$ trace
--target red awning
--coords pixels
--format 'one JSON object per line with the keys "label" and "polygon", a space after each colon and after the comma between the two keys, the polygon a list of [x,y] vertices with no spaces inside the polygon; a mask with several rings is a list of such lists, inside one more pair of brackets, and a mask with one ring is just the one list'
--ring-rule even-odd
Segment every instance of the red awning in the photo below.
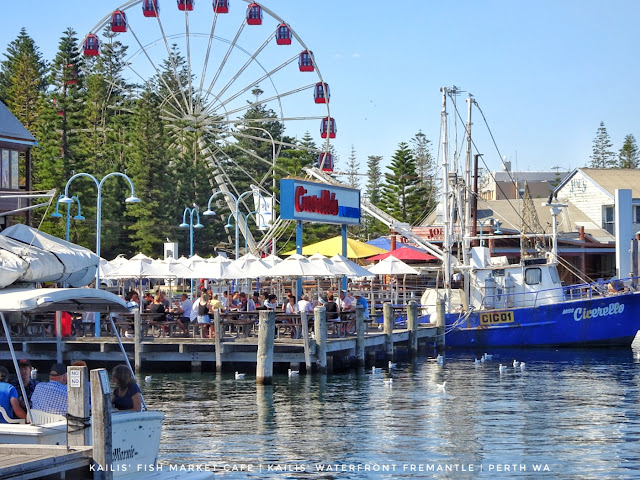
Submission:
{"label": "red awning", "polygon": [[406,261],[428,261],[437,259],[436,257],[421,251],[415,250],[411,248],[400,248],[388,252],[376,255],[367,259],[367,260],[372,261],[377,261],[382,260],[386,258],[391,255],[401,260]]}

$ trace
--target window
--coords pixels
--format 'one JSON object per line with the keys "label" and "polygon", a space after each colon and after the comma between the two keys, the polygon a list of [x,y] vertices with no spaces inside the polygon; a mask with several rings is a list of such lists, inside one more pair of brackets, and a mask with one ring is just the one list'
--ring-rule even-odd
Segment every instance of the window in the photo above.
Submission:
{"label": "window", "polygon": [[609,233],[613,235],[615,227],[614,216],[614,206],[608,205],[610,206],[603,206],[602,220],[602,228],[606,230]]}
{"label": "window", "polygon": [[633,208],[634,212],[633,217],[633,222],[637,224],[640,223],[640,206],[636,205]]}
{"label": "window", "polygon": [[19,158],[19,152],[14,150],[8,150],[4,149],[0,151],[0,188],[18,190],[20,185]]}
{"label": "window", "polygon": [[551,278],[553,283],[560,283],[559,275],[555,266],[551,266],[549,270]]}
{"label": "window", "polygon": [[529,268],[525,270],[525,283],[528,285],[537,285],[541,283],[541,278],[542,276],[540,268]]}

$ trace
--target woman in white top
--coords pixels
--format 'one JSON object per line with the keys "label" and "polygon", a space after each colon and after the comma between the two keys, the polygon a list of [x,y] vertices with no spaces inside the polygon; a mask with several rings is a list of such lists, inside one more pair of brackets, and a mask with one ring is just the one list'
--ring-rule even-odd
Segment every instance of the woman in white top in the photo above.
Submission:
{"label": "woman in white top", "polygon": [[287,303],[285,309],[285,313],[290,314],[295,314],[299,313],[299,309],[296,301],[296,297],[292,295],[292,296],[289,297],[289,303]]}

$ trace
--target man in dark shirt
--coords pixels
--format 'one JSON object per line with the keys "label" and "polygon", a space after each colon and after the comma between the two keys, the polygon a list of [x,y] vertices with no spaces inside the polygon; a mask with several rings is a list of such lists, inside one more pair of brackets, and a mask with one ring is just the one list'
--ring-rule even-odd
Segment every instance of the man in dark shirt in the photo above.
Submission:
{"label": "man in dark shirt", "polygon": [[334,300],[333,294],[330,293],[327,298],[327,301],[324,305],[326,312],[326,320],[332,320],[338,318],[338,310],[336,302]]}
{"label": "man in dark shirt", "polygon": [[[35,387],[39,382],[31,378],[32,372],[32,367],[31,362],[27,359],[21,359],[18,363],[20,373],[30,407],[31,405],[31,398]],[[15,387],[18,393],[18,398],[20,406],[24,409],[26,408],[25,401],[23,397],[19,382],[16,376],[10,383]]]}

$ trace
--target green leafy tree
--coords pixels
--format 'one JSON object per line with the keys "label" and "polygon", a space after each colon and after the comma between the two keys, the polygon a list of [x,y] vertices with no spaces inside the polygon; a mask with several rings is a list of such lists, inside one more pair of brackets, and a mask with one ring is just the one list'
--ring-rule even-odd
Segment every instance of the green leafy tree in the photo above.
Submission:
{"label": "green leafy tree", "polygon": [[616,166],[616,161],[614,152],[611,150],[613,146],[605,126],[604,122],[600,122],[600,125],[597,131],[596,137],[594,138],[590,166],[592,168],[611,168]]}
{"label": "green leafy tree", "polygon": [[416,170],[415,159],[407,143],[401,142],[396,151],[388,168],[389,173],[385,173],[385,182],[382,187],[382,192],[380,205],[391,215],[402,222],[413,223],[419,219],[424,211],[423,206],[424,199],[422,197],[423,193],[420,188],[419,181]]}
{"label": "green leafy tree", "polygon": [[636,169],[640,166],[640,154],[635,138],[632,134],[626,136],[623,144],[619,151],[618,160],[618,164],[619,168]]}

